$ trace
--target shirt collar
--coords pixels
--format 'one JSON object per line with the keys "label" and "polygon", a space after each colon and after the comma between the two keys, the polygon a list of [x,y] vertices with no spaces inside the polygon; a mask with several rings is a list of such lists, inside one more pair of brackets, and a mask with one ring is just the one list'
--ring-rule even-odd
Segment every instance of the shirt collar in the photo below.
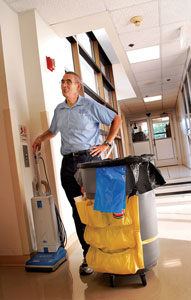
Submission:
{"label": "shirt collar", "polygon": [[[77,102],[71,107],[73,107],[82,105],[82,100],[83,98],[79,95]],[[67,104],[66,100],[67,102],[66,98],[62,104],[62,108],[70,108]]]}

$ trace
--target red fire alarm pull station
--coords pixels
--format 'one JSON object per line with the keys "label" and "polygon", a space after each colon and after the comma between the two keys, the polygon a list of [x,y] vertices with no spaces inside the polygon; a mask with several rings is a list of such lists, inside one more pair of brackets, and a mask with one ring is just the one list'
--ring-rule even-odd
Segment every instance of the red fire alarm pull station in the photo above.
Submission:
{"label": "red fire alarm pull station", "polygon": [[47,67],[50,71],[54,71],[55,69],[55,60],[51,58],[46,56],[47,66]]}

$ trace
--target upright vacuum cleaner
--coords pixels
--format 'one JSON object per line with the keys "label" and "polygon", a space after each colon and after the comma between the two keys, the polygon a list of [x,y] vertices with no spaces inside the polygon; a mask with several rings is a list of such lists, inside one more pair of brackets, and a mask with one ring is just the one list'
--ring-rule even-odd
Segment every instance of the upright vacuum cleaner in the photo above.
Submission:
{"label": "upright vacuum cleaner", "polygon": [[[31,200],[32,204],[32,208],[36,237],[37,249],[37,253],[28,261],[26,263],[25,267],[26,271],[33,271],[50,272],[54,271],[66,260],[66,256],[67,252],[65,249],[67,238],[65,229],[54,201],[53,195],[52,195],[46,171],[46,167],[43,159],[39,152],[35,157],[36,174],[36,178],[33,182],[33,190],[34,196]],[[42,159],[45,174],[47,182],[42,180],[41,181],[39,162]],[[45,192],[43,191],[45,188]]]}

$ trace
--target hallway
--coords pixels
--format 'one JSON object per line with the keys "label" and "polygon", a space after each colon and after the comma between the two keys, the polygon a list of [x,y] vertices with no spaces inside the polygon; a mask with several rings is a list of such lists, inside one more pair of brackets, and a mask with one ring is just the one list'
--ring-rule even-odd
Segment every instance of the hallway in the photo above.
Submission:
{"label": "hallway", "polygon": [[[109,278],[106,274],[96,273],[89,276],[80,278],[78,270],[82,260],[80,245],[77,241],[73,248],[69,252],[69,258],[58,270],[53,273],[26,273],[24,267],[0,267],[0,300],[7,300],[17,299],[32,300],[99,300],[126,299],[133,300],[149,299],[160,300],[189,300],[191,292],[190,280],[191,274],[191,261],[190,257],[191,249],[190,235],[191,229],[191,193],[186,195],[160,196],[156,197],[160,251],[160,256],[158,260],[158,264],[150,271],[146,273],[147,283],[146,287],[142,286],[139,276],[117,276],[115,280],[115,287],[111,288],[109,284]],[[191,178],[190,170],[180,167],[168,167],[161,170],[166,179],[171,180],[186,180]]]}

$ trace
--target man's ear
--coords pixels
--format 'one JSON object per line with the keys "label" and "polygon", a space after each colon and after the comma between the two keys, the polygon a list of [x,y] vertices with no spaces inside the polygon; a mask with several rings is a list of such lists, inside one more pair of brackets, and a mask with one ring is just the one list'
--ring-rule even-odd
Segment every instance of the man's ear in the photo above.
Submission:
{"label": "man's ear", "polygon": [[82,83],[80,82],[78,82],[77,88],[79,92],[82,86]]}

